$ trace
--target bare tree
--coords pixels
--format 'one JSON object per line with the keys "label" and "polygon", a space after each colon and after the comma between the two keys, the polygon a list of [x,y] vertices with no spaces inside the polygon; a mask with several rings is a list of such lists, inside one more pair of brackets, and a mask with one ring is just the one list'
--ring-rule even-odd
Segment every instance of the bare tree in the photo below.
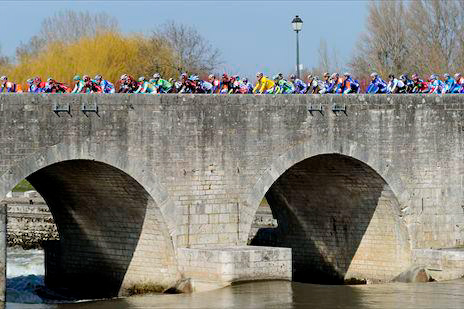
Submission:
{"label": "bare tree", "polygon": [[405,26],[405,8],[402,0],[397,0],[393,1],[369,2],[369,13],[367,21],[367,31],[363,34],[358,42],[350,67],[355,73],[365,75],[369,69],[385,75],[391,72],[402,72],[405,68],[404,58],[408,56],[409,50],[407,44],[407,29]]}
{"label": "bare tree", "polygon": [[42,22],[39,37],[43,39],[47,42],[61,41],[67,43],[76,41],[83,37],[94,37],[99,33],[111,31],[118,32],[118,22],[116,18],[104,13],[95,14],[88,12],[78,12],[70,10],[61,11],[52,16],[45,18]]}
{"label": "bare tree", "polygon": [[220,59],[220,51],[212,46],[196,29],[182,24],[178,24],[173,21],[170,21],[163,25],[161,30],[153,33],[153,38],[161,38],[167,42],[176,55],[176,63],[173,64],[179,72],[183,71],[199,73],[210,72],[219,66],[222,62]]}
{"label": "bare tree", "polygon": [[[11,62],[10,63],[10,58],[6,56],[2,55],[1,48],[1,44],[0,46],[0,70],[4,70],[5,69],[9,66]],[[2,71],[1,73],[0,71],[0,75],[3,75]]]}
{"label": "bare tree", "polygon": [[459,38],[461,34],[463,18],[462,8],[459,1],[451,0],[446,1],[432,0],[417,0],[409,4],[407,19],[407,27],[410,32],[408,43],[412,55],[409,65],[416,70],[423,73],[442,72],[455,69],[455,63],[457,62],[459,51],[463,49]]}
{"label": "bare tree", "polygon": [[408,1],[408,6],[401,0],[387,1],[370,2],[369,7],[369,14],[367,22],[366,33],[361,36],[350,64],[353,71],[361,77],[371,71],[376,71],[384,75],[391,72],[396,74],[416,72],[420,74],[441,73],[462,69],[464,65],[464,0],[420,0]]}
{"label": "bare tree", "polygon": [[327,43],[325,39],[320,39],[320,44],[318,50],[318,54],[319,60],[318,69],[322,72],[329,72],[330,70],[330,66],[329,55],[327,45]]}
{"label": "bare tree", "polygon": [[52,16],[48,17],[43,20],[38,34],[33,36],[27,43],[21,43],[16,52],[17,57],[20,58],[29,55],[33,55],[39,52],[43,47],[52,42],[58,42],[69,43],[74,42],[84,37],[93,37],[100,33],[113,31],[118,32],[118,24],[117,19],[105,13],[94,14],[87,12],[79,12],[68,10],[59,12]]}

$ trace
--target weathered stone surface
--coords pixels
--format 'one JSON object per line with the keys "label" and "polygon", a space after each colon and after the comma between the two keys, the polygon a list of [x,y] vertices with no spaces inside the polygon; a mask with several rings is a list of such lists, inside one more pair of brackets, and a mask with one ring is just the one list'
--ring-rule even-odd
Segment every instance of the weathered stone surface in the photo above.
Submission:
{"label": "weathered stone surface", "polygon": [[56,240],[59,236],[53,218],[45,201],[40,197],[36,191],[29,191],[15,197],[7,197],[0,204],[7,204],[7,240],[8,246],[19,246],[25,249],[37,248],[41,248],[44,241],[51,240]]}
{"label": "weathered stone surface", "polygon": [[[464,159],[464,103],[461,95],[437,96],[433,95],[273,96],[166,95],[162,96],[127,95],[24,95],[0,95],[0,195],[1,199],[24,177],[34,180],[53,211],[61,212],[62,223],[56,222],[61,239],[77,239],[74,245],[63,245],[67,250],[73,248],[73,256],[79,265],[95,256],[104,256],[111,261],[134,256],[125,272],[120,268],[116,271],[129,285],[147,281],[146,271],[159,274],[155,281],[174,283],[181,278],[176,250],[185,247],[196,248],[243,245],[247,243],[256,210],[268,191],[280,200],[271,208],[281,209],[280,218],[294,211],[298,220],[289,222],[308,235],[300,245],[293,259],[306,252],[311,265],[325,265],[346,277],[389,280],[398,274],[397,262],[407,264],[407,248],[437,248],[464,245]],[[52,113],[53,102],[70,104],[72,116]],[[91,113],[87,117],[80,111],[81,103],[98,103],[99,115]],[[143,191],[148,203],[146,208],[131,202],[134,195]],[[144,230],[151,231],[138,242],[135,251],[129,248],[135,243],[129,235],[145,235]],[[346,114],[331,112],[333,104],[346,105]],[[321,103],[324,113],[310,113],[307,108]],[[292,233],[288,243],[298,246],[298,233]],[[276,193],[290,187],[294,188],[292,196]],[[317,165],[311,159],[324,157],[330,160]],[[132,206],[136,214],[130,214],[120,201]],[[309,240],[314,245],[312,250],[303,250]],[[156,259],[154,247],[166,258]],[[139,224],[141,231],[131,232],[135,222]],[[144,257],[146,250],[157,262]],[[114,231],[99,228],[117,225]],[[337,200],[325,201],[338,192]],[[90,252],[88,244],[100,253]],[[348,221],[349,212],[357,215]],[[87,160],[85,169],[80,160]],[[320,213],[316,220],[309,219]]]}

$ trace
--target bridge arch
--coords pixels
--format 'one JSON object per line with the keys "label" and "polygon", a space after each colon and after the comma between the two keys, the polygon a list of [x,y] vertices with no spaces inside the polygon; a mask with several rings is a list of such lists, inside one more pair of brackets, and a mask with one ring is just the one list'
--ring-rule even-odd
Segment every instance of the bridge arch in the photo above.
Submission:
{"label": "bridge arch", "polygon": [[402,219],[402,211],[409,197],[393,166],[387,162],[380,162],[378,153],[350,142],[336,148],[318,143],[298,145],[275,160],[256,183],[241,212],[243,237],[248,238],[255,213],[263,197],[267,198],[274,217],[278,222],[278,227],[274,229],[260,229],[251,242],[252,245],[263,245],[291,247],[293,254],[293,279],[299,281],[324,283],[334,283],[353,278],[383,281],[390,280],[410,265],[410,245],[408,231]]}
{"label": "bridge arch", "polygon": [[0,177],[2,197],[21,179],[27,178],[46,201],[54,217],[60,237],[59,241],[49,242],[45,245],[46,257],[46,284],[52,287],[67,288],[78,297],[89,298],[111,297],[127,293],[130,289],[142,285],[147,289],[159,289],[172,286],[178,279],[178,270],[174,244],[175,223],[170,200],[155,176],[141,163],[118,157],[115,152],[99,150],[91,146],[78,148],[71,145],[60,144],[50,147],[23,160]]}

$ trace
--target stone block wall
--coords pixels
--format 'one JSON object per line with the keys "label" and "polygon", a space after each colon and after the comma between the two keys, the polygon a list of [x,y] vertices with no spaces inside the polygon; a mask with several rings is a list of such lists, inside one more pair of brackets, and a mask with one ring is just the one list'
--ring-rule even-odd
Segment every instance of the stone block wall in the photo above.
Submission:
{"label": "stone block wall", "polygon": [[[20,180],[46,166],[66,160],[79,159],[95,160],[120,169],[140,184],[154,200],[175,248],[187,247],[198,248],[220,245],[245,245],[255,214],[261,200],[277,179],[298,162],[321,154],[340,154],[360,161],[374,170],[387,184],[398,201],[400,215],[406,224],[413,248],[456,246],[464,243],[464,193],[463,128],[464,104],[462,96],[409,95],[405,96],[384,95],[322,96],[226,96],[176,95],[154,96],[132,95],[0,95],[0,195],[4,195]],[[98,103],[99,115],[91,113],[87,117],[79,110],[83,103]],[[70,104],[72,117],[62,113],[60,118],[51,110],[54,103],[61,105]],[[346,108],[346,114],[331,112],[334,104]],[[377,238],[394,230],[392,220]],[[312,106],[322,107],[323,113],[307,111]],[[63,180],[51,174],[56,184]],[[398,236],[394,240],[385,236],[386,241],[401,241]],[[103,211],[100,218],[110,218]],[[392,200],[387,193],[385,200]],[[370,220],[375,223],[375,215]]]}

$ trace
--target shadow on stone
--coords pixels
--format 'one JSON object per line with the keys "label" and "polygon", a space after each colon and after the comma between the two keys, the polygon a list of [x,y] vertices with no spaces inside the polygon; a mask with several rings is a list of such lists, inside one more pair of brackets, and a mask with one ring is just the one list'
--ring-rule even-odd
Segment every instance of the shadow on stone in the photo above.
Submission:
{"label": "shadow on stone", "polygon": [[[266,193],[266,198],[278,224],[277,228],[261,228],[249,244],[253,245],[287,247],[292,248],[293,281],[324,284],[343,284],[360,283],[376,279],[383,272],[382,268],[397,267],[399,263],[394,260],[385,263],[381,261],[396,255],[397,249],[403,250],[397,239],[388,234],[394,234],[394,230],[402,230],[395,227],[397,199],[381,176],[365,164],[352,158],[335,154],[328,154],[313,157],[297,163],[283,174]],[[382,245],[386,247],[384,255],[376,252]],[[377,220],[372,219],[377,210]],[[381,237],[385,237],[385,243],[383,244]],[[376,272],[370,271],[371,267],[375,268]],[[386,223],[381,227],[382,219]]]}
{"label": "shadow on stone", "polygon": [[61,240],[46,242],[44,246],[45,252],[45,283],[48,288],[68,289],[76,298],[102,298],[113,297],[118,295],[138,242],[148,205],[154,202],[142,186],[128,175],[117,169],[103,163],[86,160],[73,160],[58,163],[48,166],[30,175],[27,179],[45,199],[53,215]]}

